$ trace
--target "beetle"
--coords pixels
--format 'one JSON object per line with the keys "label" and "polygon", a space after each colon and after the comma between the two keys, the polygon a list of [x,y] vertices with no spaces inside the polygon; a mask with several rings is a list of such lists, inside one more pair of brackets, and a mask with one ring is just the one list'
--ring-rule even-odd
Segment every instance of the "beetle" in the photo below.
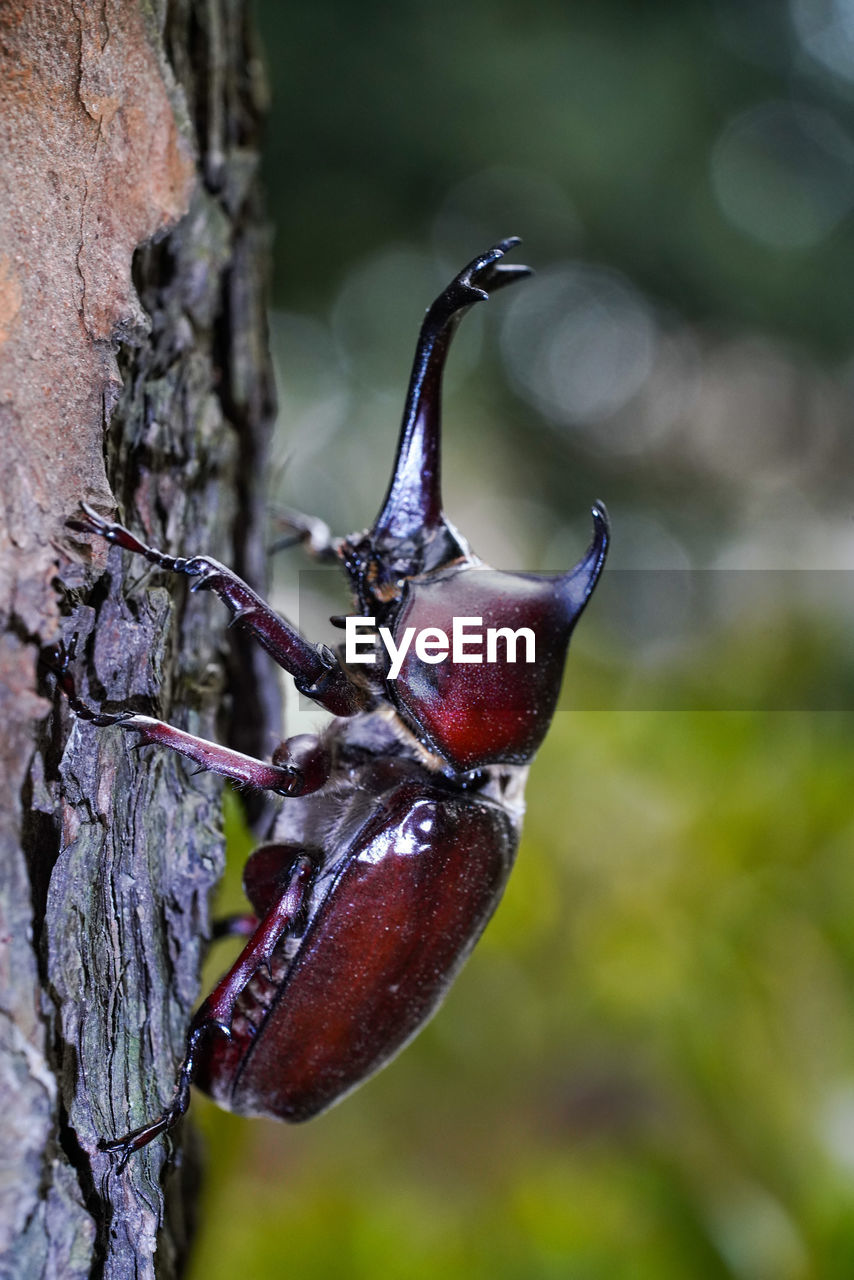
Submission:
{"label": "beetle", "polygon": [[[340,1099],[390,1060],[434,1013],[486,925],[504,890],[518,844],[528,766],[547,731],[558,697],[570,635],[600,576],[609,543],[608,517],[601,502],[592,506],[593,538],[576,567],[561,575],[502,572],[486,567],[443,513],[440,486],[440,386],[449,345],[464,312],[530,270],[501,260],[520,241],[515,236],[498,243],[464,267],[429,308],[420,331],[391,481],[378,516],[368,531],[336,539],[319,520],[291,513],[291,533],[321,559],[342,565],[353,594],[353,617],[373,620],[399,655],[394,678],[387,647],[355,659],[307,641],[228,568],[207,556],[172,557],[87,506],[69,524],[191,580],[191,590],[212,590],[309,699],[334,714],[323,733],[290,737],[264,763],[136,712],[101,712],[79,698],[72,670],[74,643],[53,656],[58,682],[77,716],[97,726],[115,726],[146,744],[160,744],[227,778],[286,797],[267,842],[249,856],[243,885],[255,914],[232,923],[248,939],[241,954],[193,1017],[173,1099],[159,1117],[102,1146],[125,1163],[131,1154],[174,1126],[187,1109],[193,1082],[222,1105],[241,1114],[304,1122]],[[455,661],[437,659],[435,636],[453,626],[483,621],[506,645],[486,663],[467,648]],[[536,643],[536,661],[515,661],[509,643],[519,625]],[[435,642],[404,647],[415,632]]]}

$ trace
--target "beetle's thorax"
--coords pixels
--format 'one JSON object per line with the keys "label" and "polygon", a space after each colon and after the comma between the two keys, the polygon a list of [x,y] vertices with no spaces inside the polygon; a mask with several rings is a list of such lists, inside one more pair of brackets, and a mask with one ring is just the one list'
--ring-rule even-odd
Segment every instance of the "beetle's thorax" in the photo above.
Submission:
{"label": "beetle's thorax", "polygon": [[302,797],[289,798],[279,811],[273,832],[274,838],[322,844],[325,848],[346,845],[352,834],[371,811],[378,795],[393,789],[409,778],[446,788],[449,794],[466,794],[501,805],[508,810],[516,827],[520,826],[524,810],[524,788],[528,773],[528,765],[492,764],[473,772],[455,774],[443,758],[427,750],[391,707],[384,705],[348,719],[334,719],[323,737],[333,762],[330,780],[322,790]]}
{"label": "beetle's thorax", "polygon": [[385,722],[389,727],[397,740],[411,756],[430,772],[446,774],[449,768],[447,760],[429,748],[404,721],[395,707],[390,703],[381,703],[371,714]]}

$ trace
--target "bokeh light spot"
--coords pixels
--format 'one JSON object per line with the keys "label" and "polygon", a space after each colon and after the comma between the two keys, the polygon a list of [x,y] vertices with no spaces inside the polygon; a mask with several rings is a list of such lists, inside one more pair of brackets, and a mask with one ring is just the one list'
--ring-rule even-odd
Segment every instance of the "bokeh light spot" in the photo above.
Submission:
{"label": "bokeh light spot", "polygon": [[722,212],[737,229],[777,250],[808,249],[824,240],[854,204],[854,142],[830,114],[810,106],[774,101],[752,108],[731,119],[712,149],[710,164],[712,186]]}
{"label": "bokeh light spot", "polygon": [[641,295],[617,272],[571,261],[541,274],[513,299],[502,328],[502,346],[510,374],[519,392],[559,427],[575,427],[603,421],[617,412],[644,384],[652,368],[657,342],[656,325],[650,308]]}

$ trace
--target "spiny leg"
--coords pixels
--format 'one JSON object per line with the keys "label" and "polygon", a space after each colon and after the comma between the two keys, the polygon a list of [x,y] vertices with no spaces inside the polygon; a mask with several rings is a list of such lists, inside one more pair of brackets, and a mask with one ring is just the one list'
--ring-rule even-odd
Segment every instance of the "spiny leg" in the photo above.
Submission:
{"label": "spiny leg", "polygon": [[193,1024],[214,1024],[225,1034],[230,1034],[235,1002],[243,990],[259,970],[263,968],[270,977],[273,952],[284,934],[296,924],[304,906],[317,869],[315,861],[305,853],[295,858],[285,886],[263,918],[235,963],[204,1002],[193,1020]]}
{"label": "spiny leg", "polygon": [[218,1033],[230,1038],[234,1007],[239,996],[258,971],[263,968],[269,973],[271,958],[278,943],[299,920],[304,911],[316,869],[313,860],[304,855],[296,858],[286,886],[274,905],[259,924],[241,955],[194,1016],[188,1034],[186,1055],[180,1067],[172,1102],[159,1117],[119,1138],[99,1142],[99,1149],[119,1157],[119,1170],[123,1169],[131,1155],[174,1126],[187,1111],[190,1100],[190,1087],[198,1070],[202,1044],[206,1037]]}
{"label": "spiny leg", "polygon": [[328,525],[320,519],[288,507],[279,507],[275,512],[274,523],[280,534],[268,548],[271,554],[299,545],[303,546],[311,557],[324,563],[340,563],[336,542]]}
{"label": "spiny leg", "polygon": [[213,591],[233,613],[232,622],[244,626],[283,669],[293,676],[298,691],[336,715],[349,716],[365,708],[370,696],[359,686],[352,683],[332,652],[325,646],[316,647],[303,638],[293,627],[280,617],[240,578],[224,565],[207,556],[174,557],[144,543],[121,524],[108,522],[84,502],[83,515],[67,522],[73,529],[96,535],[139,555],[158,567],[193,578],[192,590],[204,589]]}
{"label": "spiny leg", "polygon": [[139,746],[148,744],[165,746],[194,761],[203,769],[217,773],[245,786],[273,791],[286,796],[302,795],[318,789],[328,780],[330,769],[329,757],[319,738],[312,735],[298,735],[280,745],[274,753],[272,763],[265,762],[176,728],[161,720],[131,712],[99,712],[79,698],[70,666],[76,651],[76,635],[67,648],[61,646],[51,651],[48,661],[72,709],[79,718],[100,727],[114,726],[139,736]]}

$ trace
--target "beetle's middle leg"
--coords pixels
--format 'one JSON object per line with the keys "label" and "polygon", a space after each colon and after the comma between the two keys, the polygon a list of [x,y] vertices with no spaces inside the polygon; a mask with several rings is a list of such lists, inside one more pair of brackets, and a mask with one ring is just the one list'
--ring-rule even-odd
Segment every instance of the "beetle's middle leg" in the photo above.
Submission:
{"label": "beetle's middle leg", "polygon": [[251,937],[257,929],[259,924],[258,917],[250,913],[242,912],[215,919],[213,923],[211,937],[212,941],[217,941],[233,937]]}
{"label": "beetle's middle leg", "polygon": [[233,613],[232,624],[239,623],[250,633],[284,670],[294,677],[297,690],[337,716],[353,715],[367,706],[370,697],[362,687],[352,682],[329,648],[311,644],[283,619],[245,582],[225,565],[205,555],[188,558],[172,556],[144,543],[122,525],[108,521],[84,503],[82,507],[83,515],[67,522],[75,529],[102,537],[107,541],[142,556],[151,563],[168,571],[186,575],[194,579],[190,590],[206,589],[213,591]]}
{"label": "beetle's middle leg", "polygon": [[305,854],[295,858],[286,886],[259,924],[240,956],[195,1014],[189,1029],[186,1054],[179,1071],[175,1092],[168,1108],[155,1120],[132,1131],[120,1138],[99,1143],[99,1149],[120,1157],[119,1170],[123,1168],[132,1154],[175,1125],[189,1108],[190,1088],[204,1055],[204,1043],[212,1033],[231,1037],[231,1025],[236,1002],[252,978],[262,969],[269,969],[273,952],[283,937],[298,924],[303,914],[316,870],[315,862]]}
{"label": "beetle's middle leg", "polygon": [[131,712],[100,712],[79,698],[70,666],[75,654],[75,638],[68,647],[54,650],[49,661],[60,687],[65,694],[72,709],[79,718],[100,727],[114,726],[139,736],[139,745],[159,745],[167,747],[199,764],[201,768],[224,776],[239,784],[272,791],[288,796],[305,795],[320,788],[328,779],[331,767],[329,755],[320,738],[314,735],[297,735],[280,744],[269,763],[194,735],[155,718]]}

